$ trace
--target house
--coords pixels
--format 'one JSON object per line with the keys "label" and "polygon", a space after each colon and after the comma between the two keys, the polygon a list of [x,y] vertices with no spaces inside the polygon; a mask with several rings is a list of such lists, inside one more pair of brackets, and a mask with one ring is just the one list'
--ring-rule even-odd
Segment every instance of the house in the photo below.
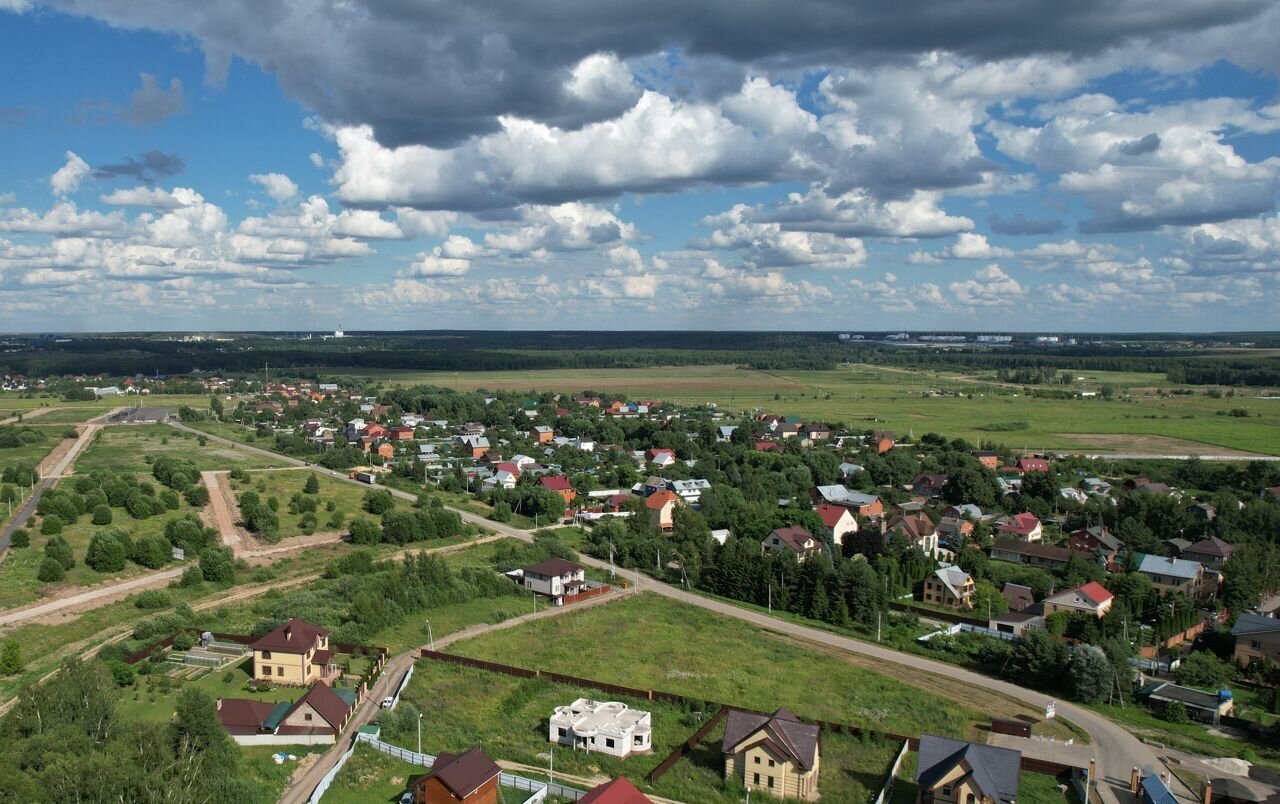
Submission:
{"label": "house", "polygon": [[1119,552],[1124,544],[1104,525],[1096,525],[1072,532],[1067,539],[1066,546],[1073,550],[1093,553],[1105,565],[1110,566],[1118,560]]}
{"label": "house", "polygon": [[1007,634],[1017,637],[1026,636],[1027,632],[1034,628],[1043,628],[1045,624],[1043,615],[1026,612],[1009,612],[989,619],[987,628],[991,631]]}
{"label": "house", "polygon": [[1138,572],[1148,578],[1156,590],[1162,593],[1172,591],[1181,592],[1194,599],[1200,595],[1204,575],[1203,567],[1199,562],[1182,559],[1168,558],[1143,554],[1139,561]]}
{"label": "house", "polygon": [[821,551],[822,547],[821,543],[803,527],[798,525],[776,528],[762,540],[762,552],[767,551],[775,553],[790,553],[796,556],[797,560],[802,562],[812,555]]}
{"label": "house", "polygon": [[924,579],[922,598],[922,602],[946,607],[958,610],[967,610],[973,608],[974,580],[970,575],[957,566],[946,564]]}
{"label": "house", "polygon": [[540,444],[551,442],[554,438],[554,432],[553,428],[543,425],[539,425],[531,428],[528,434],[531,441]]}
{"label": "house", "polygon": [[936,556],[938,548],[938,532],[935,525],[928,515],[922,512],[907,514],[900,514],[893,517],[888,524],[886,532],[903,538],[929,556]]}
{"label": "house", "polygon": [[327,680],[336,677],[337,669],[329,643],[329,631],[295,617],[250,645],[254,655],[254,679],[268,681],[279,685],[305,686],[319,680]]}
{"label": "house", "polygon": [[484,435],[467,434],[458,437],[459,445],[465,453],[469,453],[470,457],[474,459],[481,458],[490,448],[489,440]]}
{"label": "house", "polygon": [[1242,612],[1238,617],[1231,632],[1235,640],[1234,658],[1237,664],[1244,666],[1256,661],[1280,663],[1280,619]]}
{"label": "house", "polygon": [[989,470],[994,471],[998,469],[1001,463],[1001,459],[997,453],[992,451],[976,451],[970,454],[985,468]]}
{"label": "house", "polygon": [[524,588],[551,599],[552,604],[558,606],[563,605],[586,588],[585,569],[575,563],[559,558],[551,558],[523,569],[522,574]]}
{"label": "house", "polygon": [[920,738],[915,779],[917,786],[917,804],[1015,804],[1020,779],[1022,753],[1015,750],[923,733]]}
{"label": "house", "polygon": [[787,708],[780,708],[769,716],[734,709],[730,711],[726,721],[722,750],[725,755],[725,779],[740,780],[748,790],[756,790],[778,798],[792,798],[813,801],[819,798],[820,743],[818,726],[802,724]]}
{"label": "house", "polygon": [[1035,602],[1033,590],[1027,586],[1006,581],[1000,593],[1006,601],[1011,612],[1024,612],[1031,608]]}
{"label": "house", "polygon": [[943,516],[938,522],[938,530],[941,541],[950,549],[958,551],[962,548],[974,530],[974,524],[967,519],[951,516]]}
{"label": "house", "polygon": [[645,479],[640,486],[640,493],[647,497],[657,492],[668,488],[668,484],[666,480],[658,476],[654,475]]}
{"label": "house", "polygon": [[912,483],[912,491],[914,494],[932,497],[940,495],[948,479],[947,475],[943,474],[929,473],[922,473],[915,478]]}
{"label": "house", "polygon": [[674,450],[667,448],[654,448],[647,450],[644,454],[645,462],[660,467],[666,467],[676,463],[676,458]]}
{"label": "house", "polygon": [[355,691],[335,690],[322,681],[317,681],[295,702],[282,701],[274,703],[244,699],[218,699],[215,704],[215,710],[219,723],[238,744],[333,744],[350,719],[359,700]]}
{"label": "house", "polygon": [[842,546],[846,535],[857,532],[858,528],[857,522],[850,509],[845,507],[826,503],[817,506],[816,512],[822,520],[827,536],[831,543],[837,546]]}
{"label": "house", "polygon": [[393,460],[395,457],[395,447],[393,443],[389,441],[383,441],[377,445],[376,450],[375,449],[377,455],[385,460]]}
{"label": "house", "polygon": [[722,443],[726,443],[731,441],[733,434],[738,428],[733,425],[722,425],[717,428],[716,441]]}
{"label": "house", "polygon": [[412,440],[416,432],[412,426],[403,425],[390,428],[389,433],[390,437],[395,440],[400,441]]}
{"label": "house", "polygon": [[412,804],[496,804],[500,801],[499,778],[501,771],[498,765],[478,747],[457,755],[442,751],[437,755],[429,773],[413,782],[412,791]]}
{"label": "house", "polygon": [[1042,524],[1035,515],[1029,512],[1023,512],[1004,519],[997,527],[997,533],[1015,538],[1024,542],[1041,542],[1043,535]]}
{"label": "house", "polygon": [[1025,474],[1035,472],[1048,473],[1050,468],[1047,460],[1040,458],[1022,458],[1017,461],[1016,467],[1021,473]]}
{"label": "house", "polygon": [[1192,561],[1196,561],[1208,568],[1218,570],[1222,569],[1234,550],[1232,545],[1215,536],[1210,536],[1183,549],[1180,557]]}
{"label": "house", "polygon": [[564,500],[565,507],[568,508],[572,505],[577,496],[576,491],[567,477],[559,475],[553,476],[544,475],[538,478],[539,485],[547,489],[554,491],[560,495]]}
{"label": "house", "polygon": [[651,800],[640,791],[625,777],[618,777],[612,781],[596,787],[591,790],[584,796],[578,800],[578,804],[652,804]]}
{"label": "house", "polygon": [[847,462],[842,462],[838,467],[842,481],[847,481],[852,479],[860,472],[865,471],[863,466],[855,463]]}
{"label": "house", "polygon": [[664,531],[671,531],[674,527],[674,508],[679,497],[673,492],[665,488],[647,497],[645,504],[648,511],[651,524]]}
{"label": "house", "polygon": [[1188,506],[1185,510],[1192,518],[1202,522],[1209,522],[1216,518],[1217,513],[1215,507],[1210,504],[1202,502],[1198,502]]}
{"label": "house", "polygon": [[825,502],[850,508],[856,516],[867,518],[883,516],[884,510],[883,504],[877,496],[849,490],[843,485],[816,486],[811,495],[815,503]]}
{"label": "house", "polygon": [[896,442],[893,433],[886,431],[877,431],[872,434],[868,445],[878,454],[883,454],[889,451],[894,447]]}
{"label": "house", "polygon": [[549,739],[552,743],[590,751],[598,751],[622,758],[638,753],[652,752],[652,734],[651,713],[633,709],[620,702],[601,702],[578,697],[571,705],[556,707],[549,721]]}
{"label": "house", "polygon": [[1181,703],[1186,709],[1188,715],[1194,720],[1217,725],[1223,716],[1231,716],[1234,710],[1234,702],[1229,690],[1223,690],[1217,693],[1209,693],[1167,682],[1156,681],[1143,688],[1137,693],[1137,697],[1153,709],[1160,710],[1171,703]]}
{"label": "house", "polygon": [[1083,505],[1087,503],[1090,496],[1078,488],[1068,486],[1060,488],[1059,492],[1059,496],[1062,500],[1079,505]]}
{"label": "house", "polygon": [[670,482],[669,486],[680,498],[683,502],[689,505],[696,505],[700,500],[702,493],[712,487],[710,481],[703,479],[690,479],[688,480],[675,480]]}
{"label": "house", "polygon": [[1038,543],[1027,543],[1012,539],[1000,539],[995,541],[990,550],[989,554],[992,559],[1055,569],[1065,567],[1072,556],[1078,556],[1089,561],[1093,555],[1068,548]]}
{"label": "house", "polygon": [[1115,596],[1095,581],[1085,584],[1065,590],[1049,596],[1043,602],[1043,612],[1045,616],[1061,611],[1087,614],[1102,619],[1109,611]]}

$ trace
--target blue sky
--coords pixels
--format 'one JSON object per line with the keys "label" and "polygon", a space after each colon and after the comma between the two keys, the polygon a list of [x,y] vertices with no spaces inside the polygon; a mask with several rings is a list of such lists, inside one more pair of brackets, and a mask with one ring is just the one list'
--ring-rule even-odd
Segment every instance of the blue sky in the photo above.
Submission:
{"label": "blue sky", "polygon": [[1280,268],[1280,98],[1274,42],[1278,3],[1232,0],[1216,7],[1170,0],[1156,18],[1125,0],[1083,19],[1057,3],[1028,1],[1013,15],[955,3],[899,12],[871,2],[742,5],[710,0],[697,15],[675,1],[607,4],[475,4],[445,0],[421,12],[374,0],[221,3],[191,12],[153,0],[0,0],[0,331],[435,328],[1134,330],[1276,329]]}

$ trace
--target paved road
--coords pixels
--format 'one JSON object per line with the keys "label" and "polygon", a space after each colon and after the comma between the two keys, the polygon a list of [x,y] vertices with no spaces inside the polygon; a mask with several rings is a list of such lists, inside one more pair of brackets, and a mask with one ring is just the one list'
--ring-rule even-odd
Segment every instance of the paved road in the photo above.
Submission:
{"label": "paved road", "polygon": [[[1000,693],[1042,709],[1052,698],[1043,693],[946,664],[798,624],[719,601],[699,596],[628,570],[618,570],[618,574],[642,589],[753,624],[761,628],[852,653],[860,654],[899,668],[885,667],[890,674],[901,668],[933,673]],[[1057,701],[1057,712],[1089,732],[1096,754],[1102,799],[1109,804],[1133,801],[1127,790],[1130,770],[1134,767],[1164,770],[1156,752],[1116,723],[1092,711],[1067,702]],[[466,521],[476,523],[501,534],[526,541],[532,541],[532,533],[486,519],[476,514],[453,508]],[[581,563],[601,569],[611,569],[607,563],[583,554]],[[279,459],[280,454],[237,443],[235,447]],[[1181,800],[1199,800],[1184,787],[1173,790]],[[311,467],[345,481],[365,485],[319,467]],[[393,496],[414,500],[414,495],[391,488]],[[282,458],[302,467],[308,464],[295,459]],[[212,440],[235,443],[215,436],[207,436]],[[175,427],[191,430],[172,422]]]}

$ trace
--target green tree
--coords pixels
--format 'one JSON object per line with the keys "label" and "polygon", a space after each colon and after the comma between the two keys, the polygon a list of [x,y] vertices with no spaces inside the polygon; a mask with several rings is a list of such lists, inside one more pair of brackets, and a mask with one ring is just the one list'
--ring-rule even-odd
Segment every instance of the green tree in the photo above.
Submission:
{"label": "green tree", "polygon": [[1194,651],[1184,659],[1175,673],[1177,682],[1186,686],[1216,689],[1224,687],[1235,679],[1236,668],[1208,651]]}
{"label": "green tree", "polygon": [[380,543],[382,539],[381,528],[373,521],[364,517],[357,517],[351,522],[350,533],[353,543],[361,545],[372,545]]}
{"label": "green tree", "polygon": [[126,547],[116,535],[108,531],[98,531],[91,539],[85,554],[85,563],[97,572],[117,572],[124,569],[127,559]]}
{"label": "green tree", "polygon": [[365,492],[363,504],[364,510],[375,515],[381,515],[393,509],[394,505],[394,501],[390,492],[384,489],[379,489]]}
{"label": "green tree", "polygon": [[46,535],[56,535],[62,532],[64,525],[63,520],[56,514],[50,514],[45,516],[41,524],[41,534]]}
{"label": "green tree", "polygon": [[13,675],[23,670],[25,665],[22,655],[20,644],[15,638],[9,637],[0,644],[0,675],[5,676]]}
{"label": "green tree", "polygon": [[37,577],[41,582],[50,583],[58,582],[63,580],[65,576],[65,571],[61,563],[52,557],[46,557],[41,562],[38,569]]}
{"label": "green tree", "polygon": [[18,528],[11,534],[11,546],[15,548],[25,548],[30,546],[30,535],[28,530],[24,528]]}
{"label": "green tree", "polygon": [[303,487],[303,492],[307,494],[318,494],[320,490],[320,486],[317,474],[313,472],[308,475]]}
{"label": "green tree", "polygon": [[113,519],[112,509],[107,504],[99,504],[94,507],[92,513],[92,524],[101,526],[111,524]]}
{"label": "green tree", "polygon": [[74,566],[75,562],[71,546],[61,535],[55,535],[50,537],[46,543],[44,550],[46,557],[56,560],[64,570],[69,570]]}
{"label": "green tree", "polygon": [[204,580],[213,583],[226,584],[234,581],[235,567],[232,555],[229,549],[217,547],[209,547],[202,552],[199,559],[199,567]]}
{"label": "green tree", "polygon": [[1075,699],[1087,703],[1098,703],[1105,699],[1113,683],[1113,668],[1105,653],[1097,646],[1085,644],[1072,649],[1067,669],[1071,696]]}

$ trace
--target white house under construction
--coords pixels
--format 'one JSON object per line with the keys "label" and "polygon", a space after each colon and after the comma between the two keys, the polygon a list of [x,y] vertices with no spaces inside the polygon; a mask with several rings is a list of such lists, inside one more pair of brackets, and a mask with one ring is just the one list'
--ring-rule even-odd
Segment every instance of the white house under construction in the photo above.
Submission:
{"label": "white house under construction", "polygon": [[558,744],[591,751],[600,751],[624,759],[634,753],[646,753],[652,751],[651,716],[647,711],[633,710],[621,702],[602,702],[579,698],[568,706],[556,707],[549,723],[549,741]]}

